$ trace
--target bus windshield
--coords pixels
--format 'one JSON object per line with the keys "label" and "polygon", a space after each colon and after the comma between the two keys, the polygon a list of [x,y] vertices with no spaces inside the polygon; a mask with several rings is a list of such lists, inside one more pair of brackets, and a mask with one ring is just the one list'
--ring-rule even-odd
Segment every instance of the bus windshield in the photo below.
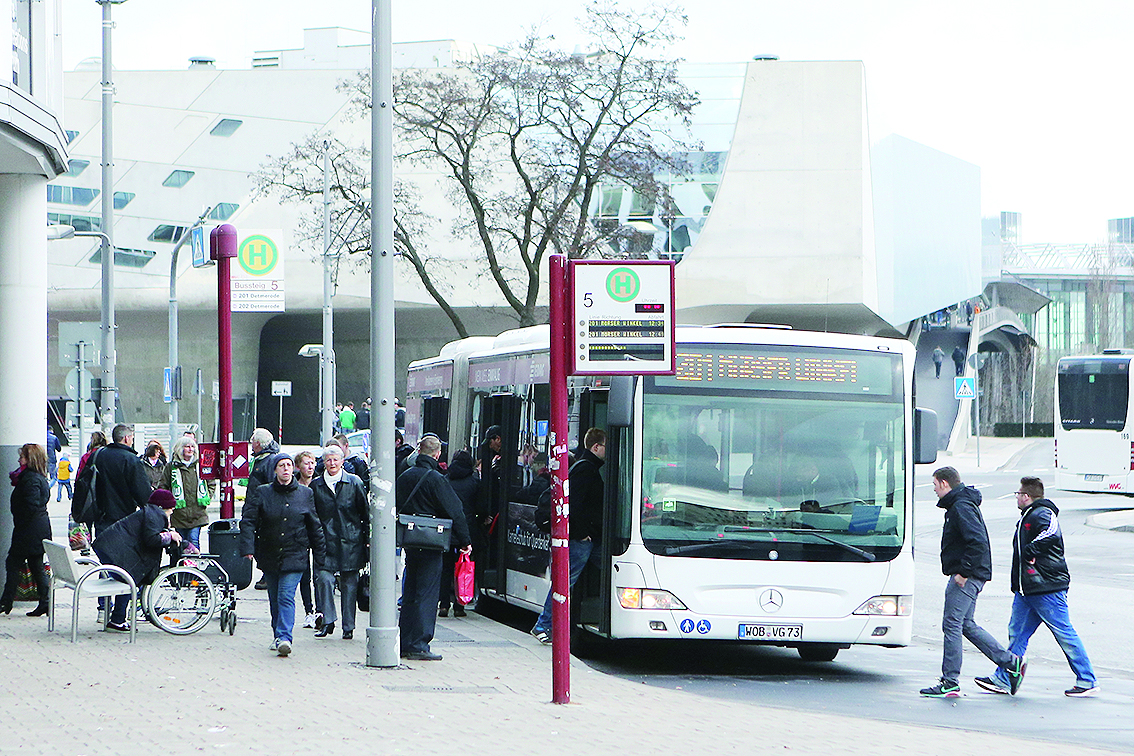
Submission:
{"label": "bus windshield", "polygon": [[[904,419],[899,356],[870,355],[857,366],[859,380],[842,391],[829,387],[804,389],[787,382],[755,388],[741,381],[721,382],[714,386],[665,377],[646,379],[643,412],[643,491],[641,531],[645,546],[656,555],[710,558],[812,561],[880,561],[893,559],[902,549],[905,520]],[[872,376],[865,391],[863,381]]]}
{"label": "bus windshield", "polygon": [[1122,431],[1126,424],[1129,395],[1129,359],[1096,359],[1062,360],[1059,365],[1058,388],[1060,422],[1064,430],[1083,429],[1094,429]]}

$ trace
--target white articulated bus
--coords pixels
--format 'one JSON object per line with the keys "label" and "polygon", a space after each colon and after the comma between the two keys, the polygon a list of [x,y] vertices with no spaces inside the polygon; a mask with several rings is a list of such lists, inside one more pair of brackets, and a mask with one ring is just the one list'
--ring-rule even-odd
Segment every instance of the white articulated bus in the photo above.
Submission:
{"label": "white articulated bus", "polygon": [[[912,628],[914,464],[936,458],[936,416],[913,406],[913,345],[899,340],[734,325],[676,328],[676,376],[569,378],[570,443],[576,448],[589,426],[607,430],[603,538],[574,592],[577,628],[608,638],[727,640],[795,647],[804,659],[829,660],[850,644],[908,645]],[[474,451],[488,426],[500,425],[503,435],[500,481],[488,485],[488,511],[496,518],[488,542],[483,586],[489,596],[538,611],[549,589],[549,538],[534,525],[534,505],[510,500],[525,478],[521,450],[546,452],[549,414],[548,327],[539,326],[449,343],[438,356],[409,366],[406,441],[431,431],[448,442],[448,455],[465,446]],[[482,450],[482,469],[490,470],[493,453]]]}
{"label": "white articulated bus", "polygon": [[1058,363],[1055,391],[1055,485],[1059,490],[1134,494],[1134,451],[1131,392],[1130,370],[1134,350],[1113,349],[1094,356],[1061,358]]}

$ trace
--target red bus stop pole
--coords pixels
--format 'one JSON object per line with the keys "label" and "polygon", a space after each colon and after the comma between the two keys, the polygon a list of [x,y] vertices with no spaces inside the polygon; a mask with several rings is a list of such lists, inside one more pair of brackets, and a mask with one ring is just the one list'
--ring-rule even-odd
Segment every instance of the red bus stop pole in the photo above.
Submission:
{"label": "red bus stop pole", "polygon": [[236,228],[229,224],[223,224],[210,231],[210,256],[217,263],[218,275],[218,367],[219,389],[218,467],[220,485],[220,518],[229,519],[235,517],[235,505],[232,468],[233,424],[232,409],[232,336],[231,313],[231,260],[237,255],[238,243]]}
{"label": "red bus stop pole", "polygon": [[549,259],[550,349],[550,439],[549,458],[552,487],[552,524],[551,547],[552,583],[552,660],[553,703],[566,704],[570,699],[570,645],[569,532],[568,439],[567,353],[568,345],[568,325],[566,257],[554,253]]}

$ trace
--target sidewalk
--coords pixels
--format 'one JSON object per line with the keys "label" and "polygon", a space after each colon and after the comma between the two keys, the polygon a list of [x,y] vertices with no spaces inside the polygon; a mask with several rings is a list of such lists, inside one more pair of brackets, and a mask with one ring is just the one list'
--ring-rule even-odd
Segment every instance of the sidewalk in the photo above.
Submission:
{"label": "sidewalk", "polygon": [[606,753],[680,753],[929,754],[997,753],[1039,756],[1100,751],[964,731],[964,706],[955,704],[958,730],[879,722],[866,710],[860,719],[713,699],[641,685],[599,673],[574,660],[571,705],[550,704],[550,650],[525,634],[477,615],[439,620],[433,650],[445,654],[442,662],[413,662],[390,670],[365,668],[365,629],[360,627],[353,641],[314,638],[312,632],[298,627],[292,657],[284,659],[269,651],[268,608],[265,593],[247,589],[239,595],[240,620],[235,636],[219,634],[217,620],[195,635],[176,637],[143,623],[134,646],[123,635],[97,631],[94,599],[83,601],[79,643],[69,643],[69,605],[61,604],[55,634],[46,632],[46,618],[30,619],[22,614],[33,605],[19,602],[10,616],[0,616],[0,647],[3,685],[0,694],[0,755],[27,749],[41,754],[175,754],[226,749],[234,753],[374,753],[451,754],[470,750],[501,754]]}

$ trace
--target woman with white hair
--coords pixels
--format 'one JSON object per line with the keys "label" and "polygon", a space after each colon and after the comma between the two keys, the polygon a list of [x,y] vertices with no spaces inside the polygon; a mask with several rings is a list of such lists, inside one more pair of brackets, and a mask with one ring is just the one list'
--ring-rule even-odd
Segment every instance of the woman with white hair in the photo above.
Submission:
{"label": "woman with white hair", "polygon": [[211,502],[214,484],[210,487],[200,476],[199,469],[198,446],[192,435],[183,435],[173,445],[173,461],[165,467],[158,487],[170,491],[177,502],[170,518],[171,524],[181,537],[199,549],[200,529],[209,523],[207,508]]}

